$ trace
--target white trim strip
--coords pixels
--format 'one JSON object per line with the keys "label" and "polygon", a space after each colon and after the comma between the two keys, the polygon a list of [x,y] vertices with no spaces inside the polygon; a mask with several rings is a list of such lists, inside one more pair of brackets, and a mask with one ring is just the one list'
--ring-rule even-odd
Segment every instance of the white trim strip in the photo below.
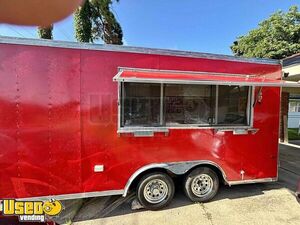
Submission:
{"label": "white trim strip", "polygon": [[80,198],[99,197],[104,196],[119,195],[123,195],[124,191],[123,189],[121,190],[113,190],[94,192],[77,193],[71,194],[56,195],[42,196],[36,197],[20,198],[16,200],[38,200],[42,201],[51,199],[60,200],[76,199]]}
{"label": "white trim strip", "polygon": [[250,74],[244,74],[226,73],[217,72],[199,71],[180,70],[172,70],[154,69],[142,68],[124,67],[118,67],[119,72],[127,71],[134,72],[140,72],[153,73],[172,74],[180,74],[199,75],[208,75],[217,76],[236,77],[246,77],[250,78],[257,77],[256,75]]}
{"label": "white trim strip", "polygon": [[115,81],[122,82],[126,82],[147,83],[158,83],[179,84],[190,84],[215,85],[232,86],[230,85],[243,86],[249,86],[270,87],[300,87],[300,83],[296,82],[286,82],[288,81],[282,82],[248,82],[242,81],[244,82],[230,81],[224,81],[204,80],[188,80],[168,79],[154,79],[146,78],[148,79],[142,78],[117,78],[119,79],[115,79]]}
{"label": "white trim strip", "polygon": [[229,186],[243,184],[261,183],[270,182],[276,182],[278,180],[276,176],[275,178],[268,178],[256,179],[246,180],[230,181],[227,182]]}
{"label": "white trim strip", "polygon": [[219,87],[218,85],[214,86],[216,87],[215,92],[216,90],[215,96],[216,94],[215,99],[215,119],[214,123],[211,124],[215,124],[217,127],[218,123],[218,113],[219,109],[218,111],[219,101]]}
{"label": "white trim strip", "polygon": [[279,144],[280,144],[292,147],[297,148],[299,149],[300,147],[299,145],[297,145],[289,143],[283,142],[279,142]]}

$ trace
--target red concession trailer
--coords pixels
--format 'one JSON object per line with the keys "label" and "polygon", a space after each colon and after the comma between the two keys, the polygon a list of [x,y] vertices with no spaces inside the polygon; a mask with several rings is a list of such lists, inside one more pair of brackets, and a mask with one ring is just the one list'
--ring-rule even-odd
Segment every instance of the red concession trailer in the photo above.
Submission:
{"label": "red concession trailer", "polygon": [[282,81],[281,63],[276,60],[243,58],[220,55],[168,50],[106,45],[83,44],[66,42],[9,38],[0,37],[0,198],[43,199],[47,198],[66,199],[113,195],[126,195],[135,188],[139,200],[146,208],[153,209],[161,208],[170,202],[175,190],[173,178],[177,176],[183,176],[185,194],[193,201],[208,201],[216,194],[220,183],[231,185],[273,181],[277,181],[278,139],[281,86],[299,87],[299,83]]}

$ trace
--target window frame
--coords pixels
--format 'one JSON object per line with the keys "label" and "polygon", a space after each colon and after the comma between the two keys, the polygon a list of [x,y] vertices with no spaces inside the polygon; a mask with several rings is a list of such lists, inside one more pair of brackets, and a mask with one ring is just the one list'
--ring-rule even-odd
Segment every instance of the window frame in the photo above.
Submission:
{"label": "window frame", "polygon": [[[125,126],[121,126],[124,124],[125,116],[124,110],[125,108],[125,100],[124,102],[125,90],[124,92],[125,87],[124,82],[118,82],[121,83],[119,99],[118,98],[118,102],[121,101],[120,103],[121,105],[121,110],[120,108],[121,115],[117,117],[120,117],[120,122],[119,127],[123,128],[125,127],[127,128],[132,127],[136,128],[141,127],[147,128],[150,127],[162,127],[161,121],[162,121],[161,115],[162,115],[161,109],[160,107],[159,114],[159,120],[157,124],[159,125],[155,126],[145,126],[141,125],[137,126],[131,125]],[[161,85],[157,85],[159,86],[159,96],[158,98],[160,99],[159,102],[161,108],[162,94],[163,94]],[[127,83],[132,83],[149,84],[155,84],[155,83],[137,82],[126,82]]]}
{"label": "window frame", "polygon": [[231,127],[235,127],[239,128],[242,127],[246,127],[248,128],[253,126],[253,111],[254,93],[255,87],[246,85],[234,85],[232,86],[248,87],[247,105],[246,114],[247,125],[238,124],[234,125],[235,124],[229,125],[218,125],[218,117],[219,101],[218,103],[219,97],[219,86],[230,86],[228,85],[216,85],[216,97],[215,116],[216,126]]}
{"label": "window frame", "polygon": [[[122,126],[124,119],[124,82],[133,83],[154,83],[156,82],[138,81],[119,81],[118,84],[118,133],[132,133],[136,131],[145,131],[164,132],[168,132],[169,129],[220,129],[224,130],[245,129],[249,129],[253,128],[254,110],[253,102],[254,102],[255,91],[255,87],[250,85],[239,85],[249,87],[248,91],[247,108],[246,110],[247,114],[247,125],[239,125],[241,124],[233,125],[235,124],[229,125],[217,125],[218,108],[219,86],[229,86],[227,85],[222,85],[210,84],[216,87],[215,90],[216,91],[215,96],[215,114],[214,116],[215,120],[213,124],[182,124],[174,126],[167,126],[164,122],[164,85],[170,83],[166,82],[159,82],[160,86],[160,126]],[[177,83],[180,85],[185,85],[189,84],[188,82],[186,83]],[[201,83],[196,85],[202,85]],[[238,84],[234,86],[239,86]]]}

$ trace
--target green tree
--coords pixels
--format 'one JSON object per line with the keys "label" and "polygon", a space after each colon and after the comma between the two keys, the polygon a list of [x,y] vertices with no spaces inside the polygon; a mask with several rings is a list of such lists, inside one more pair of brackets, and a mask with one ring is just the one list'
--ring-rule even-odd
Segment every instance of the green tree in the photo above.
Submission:
{"label": "green tree", "polygon": [[74,15],[75,34],[75,38],[80,42],[91,42],[93,41],[92,36],[92,28],[91,13],[92,15],[91,9],[91,5],[89,0],[86,0],[84,4],[77,9]]}
{"label": "green tree", "polygon": [[233,53],[238,56],[268,58],[281,59],[300,52],[300,13],[298,10],[297,6],[292,6],[287,13],[280,11],[273,14],[267,19],[259,23],[258,29],[251,30],[247,35],[238,37],[231,47]]}
{"label": "green tree", "polygon": [[123,35],[121,27],[114,15],[111,11],[112,0],[86,0],[84,4],[75,12],[75,35],[76,39],[80,42],[93,42],[94,40],[101,39],[108,44],[116,44],[123,45],[122,39]]}
{"label": "green tree", "polygon": [[53,35],[52,33],[53,29],[53,25],[48,26],[50,27],[38,27],[38,36],[43,39],[53,39]]}

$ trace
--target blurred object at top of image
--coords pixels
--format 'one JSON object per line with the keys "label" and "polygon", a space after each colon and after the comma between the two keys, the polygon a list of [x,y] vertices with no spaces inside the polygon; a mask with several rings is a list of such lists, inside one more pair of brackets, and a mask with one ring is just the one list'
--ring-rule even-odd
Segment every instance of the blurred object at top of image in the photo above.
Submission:
{"label": "blurred object at top of image", "polygon": [[55,22],[63,19],[72,13],[84,0],[63,0],[65,1],[57,0],[0,0],[0,23],[6,23],[19,25],[40,26],[48,26]]}

